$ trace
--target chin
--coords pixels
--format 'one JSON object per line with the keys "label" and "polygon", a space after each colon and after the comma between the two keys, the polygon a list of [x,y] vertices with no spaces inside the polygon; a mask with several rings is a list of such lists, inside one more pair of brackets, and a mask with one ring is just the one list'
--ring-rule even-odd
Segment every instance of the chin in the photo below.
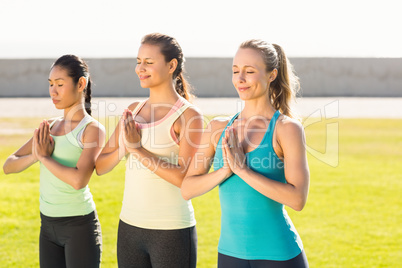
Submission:
{"label": "chin", "polygon": [[251,96],[245,92],[239,92],[238,90],[238,95],[240,99],[244,101],[247,100],[251,99]]}

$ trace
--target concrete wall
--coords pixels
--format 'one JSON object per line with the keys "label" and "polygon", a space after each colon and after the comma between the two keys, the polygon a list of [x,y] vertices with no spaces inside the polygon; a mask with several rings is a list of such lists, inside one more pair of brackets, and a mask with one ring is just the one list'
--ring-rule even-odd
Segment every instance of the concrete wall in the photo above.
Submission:
{"label": "concrete wall", "polygon": [[[302,95],[308,97],[345,96],[378,97],[402,97],[402,58],[290,58],[301,81],[302,89]],[[8,60],[2,59],[0,63],[0,97],[41,97],[48,96],[48,75],[53,59],[14,59]],[[136,61],[130,58],[120,59],[86,59],[89,64],[92,78],[95,83],[92,96],[99,97],[111,96],[116,97],[144,97],[148,95],[148,89],[144,89],[139,86],[139,82],[134,70]],[[200,97],[237,97],[236,92],[231,83],[231,72],[232,58],[188,58],[186,64],[187,76],[195,89],[194,93]]]}

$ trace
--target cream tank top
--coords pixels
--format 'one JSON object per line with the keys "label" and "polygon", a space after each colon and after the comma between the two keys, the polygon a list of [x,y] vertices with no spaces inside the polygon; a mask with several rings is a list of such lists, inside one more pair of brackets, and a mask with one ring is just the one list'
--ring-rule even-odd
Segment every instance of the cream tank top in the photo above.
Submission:
{"label": "cream tank top", "polygon": [[[128,224],[142,228],[164,230],[181,229],[191,227],[196,224],[192,203],[183,199],[179,188],[163,179],[139,162],[136,158],[129,154],[126,162],[125,185],[122,209],[120,216],[121,220]],[[174,123],[180,116],[191,104],[185,100],[180,98],[165,117],[155,122],[147,124],[141,124],[141,143],[144,148],[159,158],[157,165],[163,165],[164,161],[175,164],[178,163],[179,146],[172,134],[172,127]],[[132,114],[136,115],[147,101],[143,101],[137,105]]]}

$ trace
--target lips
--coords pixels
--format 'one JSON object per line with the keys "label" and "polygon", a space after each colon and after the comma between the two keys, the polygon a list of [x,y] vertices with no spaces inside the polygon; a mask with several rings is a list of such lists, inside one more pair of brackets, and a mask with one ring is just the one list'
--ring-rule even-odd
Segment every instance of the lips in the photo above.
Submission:
{"label": "lips", "polygon": [[248,87],[238,87],[238,90],[242,92],[243,91],[245,91],[250,88]]}
{"label": "lips", "polygon": [[139,78],[140,80],[144,80],[150,77],[149,75],[140,75]]}
{"label": "lips", "polygon": [[60,102],[60,100],[53,99],[52,98],[53,104],[56,104]]}

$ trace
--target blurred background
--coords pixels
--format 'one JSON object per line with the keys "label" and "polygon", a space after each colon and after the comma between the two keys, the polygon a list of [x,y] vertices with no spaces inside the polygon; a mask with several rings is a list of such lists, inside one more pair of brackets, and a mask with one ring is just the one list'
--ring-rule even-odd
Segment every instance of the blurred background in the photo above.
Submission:
{"label": "blurred background", "polygon": [[248,39],[255,38],[281,45],[293,64],[301,80],[302,88],[301,95],[305,97],[326,97],[330,96],[357,97],[402,97],[402,39],[398,33],[402,18],[399,14],[398,1],[386,0],[380,2],[355,0],[321,1],[317,0],[251,1],[188,1],[183,0],[167,1],[158,0],[150,2],[121,0],[112,1],[78,0],[63,1],[41,0],[36,1],[20,0],[1,0],[0,5],[0,97],[48,97],[47,78],[52,61],[65,54],[75,54],[88,61],[95,84],[93,97],[143,97],[148,95],[147,90],[141,88],[134,71],[136,54],[142,37],[148,33],[159,32],[175,37],[181,46],[187,60],[186,65],[187,76],[194,87],[195,94],[200,97],[237,97],[231,82],[231,61],[240,43]]}

